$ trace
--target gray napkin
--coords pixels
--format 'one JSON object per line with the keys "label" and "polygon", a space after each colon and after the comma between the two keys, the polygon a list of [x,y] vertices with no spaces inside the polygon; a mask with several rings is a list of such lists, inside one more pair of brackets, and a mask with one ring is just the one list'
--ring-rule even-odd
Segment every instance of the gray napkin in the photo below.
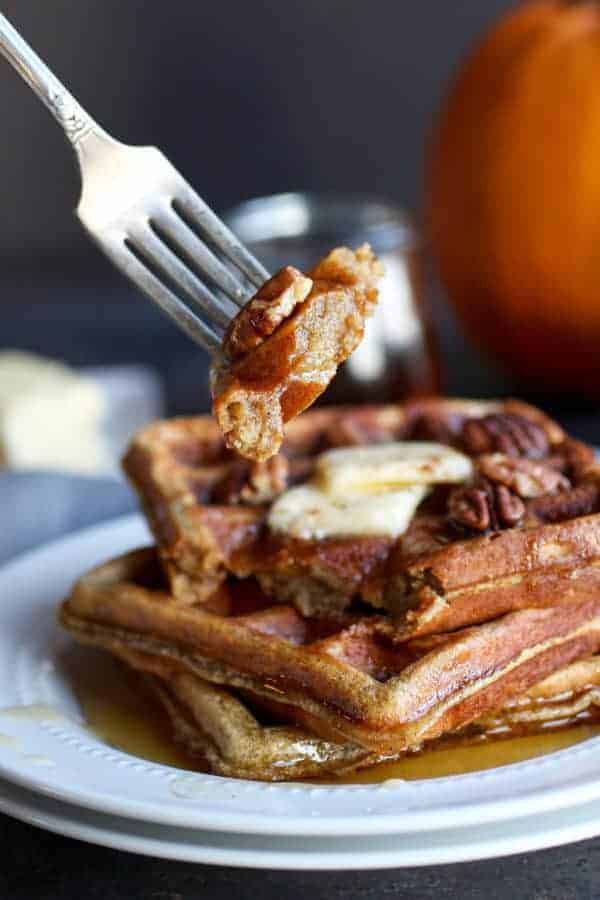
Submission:
{"label": "gray napkin", "polygon": [[32,549],[68,533],[134,510],[137,505],[134,494],[126,484],[110,479],[40,472],[5,473],[0,473],[0,564],[19,553]]}

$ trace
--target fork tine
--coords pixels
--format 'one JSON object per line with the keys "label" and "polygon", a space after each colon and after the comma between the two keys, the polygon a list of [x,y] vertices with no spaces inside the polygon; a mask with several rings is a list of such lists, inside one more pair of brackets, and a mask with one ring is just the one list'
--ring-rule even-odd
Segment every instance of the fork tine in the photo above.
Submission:
{"label": "fork tine", "polygon": [[138,252],[157,268],[172,282],[182,289],[191,300],[199,305],[213,323],[226,328],[238,309],[226,298],[218,299],[209,289],[173,252],[170,247],[154,232],[151,220],[149,224],[141,224],[131,228],[128,235]]}
{"label": "fork tine", "polygon": [[194,265],[234,303],[241,308],[249,298],[251,292],[234,275],[211,251],[189,226],[185,220],[179,215],[176,208],[171,205],[152,217],[152,222],[166,239],[170,240],[184,255],[188,263]]}
{"label": "fork tine", "polygon": [[259,289],[269,277],[269,273],[262,265],[247,249],[201,198],[186,183],[179,188],[174,204],[176,212],[180,206],[191,221],[199,226],[211,241],[215,243],[227,258],[233,262],[248,278],[253,285]]}
{"label": "fork tine", "polygon": [[112,244],[102,244],[104,250],[117,266],[185,332],[188,336],[211,354],[220,351],[221,341],[216,332],[186,306],[184,302],[179,298],[156,277],[139,257],[139,252],[135,246],[125,240],[117,246]]}

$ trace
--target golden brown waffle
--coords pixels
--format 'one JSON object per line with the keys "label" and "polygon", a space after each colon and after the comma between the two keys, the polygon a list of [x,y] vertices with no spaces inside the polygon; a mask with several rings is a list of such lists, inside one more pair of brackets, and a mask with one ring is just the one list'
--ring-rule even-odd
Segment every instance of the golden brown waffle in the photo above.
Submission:
{"label": "golden brown waffle", "polygon": [[[137,671],[149,676],[149,683],[167,713],[173,728],[173,738],[191,754],[202,758],[214,773],[233,777],[273,781],[318,777],[331,773],[340,774],[375,764],[384,759],[352,743],[337,743],[319,738],[291,721],[281,706],[269,712],[234,691],[207,681],[160,657],[129,650],[117,649],[112,643],[111,652]],[[100,638],[95,645],[105,646]]]}
{"label": "golden brown waffle", "polygon": [[[258,698],[216,685],[194,675],[169,659],[121,648],[112,641],[106,642],[99,636],[84,639],[105,647],[135,670],[145,674],[171,721],[174,739],[192,755],[200,757],[213,773],[233,777],[273,781],[323,777],[329,774],[341,775],[399,757],[381,757],[351,743],[337,743],[320,739],[293,722],[293,711],[278,703],[270,703],[267,715]],[[510,701],[498,712],[475,721],[461,731],[429,743],[422,750],[426,750],[535,733],[553,727],[563,727],[597,718],[600,704],[600,658],[592,657],[565,667],[515,700]]]}
{"label": "golden brown waffle", "polygon": [[177,603],[164,588],[154,550],[150,549],[129,554],[95,569],[80,580],[61,610],[61,622],[79,639],[111,648],[156,656],[208,681],[250,691],[252,695],[291,706],[296,720],[328,741],[353,743],[384,756],[419,747],[424,741],[452,732],[499,708],[557,670],[597,651],[600,646],[600,595],[566,607],[520,610],[481,626],[451,634],[399,643],[388,619],[378,616],[347,616],[336,620],[301,617],[292,606],[274,606],[258,593],[251,597],[244,582],[238,597],[233,589],[222,595],[220,611]]}
{"label": "golden brown waffle", "polygon": [[[600,494],[591,448],[567,438],[560,427],[538,410],[517,401],[495,402],[434,399],[401,406],[325,409],[308,413],[291,423],[281,453],[264,464],[249,464],[227,451],[216,424],[208,417],[158,422],[138,433],[123,463],[140,496],[174,594],[181,603],[218,602],[218,588],[230,574],[238,578],[254,577],[275,601],[294,604],[305,616],[328,615],[348,608],[356,598],[394,614],[398,635],[409,637],[445,631],[488,620],[511,610],[581,602],[600,586]],[[478,483],[449,492],[441,485],[420,507],[407,532],[395,542],[386,537],[351,537],[322,540],[302,540],[271,531],[265,524],[270,502],[287,487],[309,477],[317,455],[327,448],[415,438],[449,443],[471,454],[479,471]],[[506,527],[501,518],[516,505],[521,510],[517,527]],[[485,534],[482,528],[481,508],[493,519]]]}
{"label": "golden brown waffle", "polygon": [[[152,679],[152,685],[171,721],[174,739],[190,753],[205,760],[213,773],[233,777],[277,781],[325,777],[329,774],[341,776],[385,762],[397,760],[404,755],[380,757],[352,744],[342,744],[320,740],[303,728],[273,720],[266,722],[249,697],[241,698],[229,689],[224,689],[188,673],[180,673]],[[554,693],[553,677],[542,682],[495,714],[475,721],[460,731],[429,742],[414,754],[487,741],[520,737],[597,720],[600,714],[600,659],[593,657],[560,670],[557,675],[572,682],[569,693]]]}
{"label": "golden brown waffle", "polygon": [[508,701],[501,711],[483,717],[474,724],[489,736],[519,733],[522,729],[526,734],[536,729],[544,729],[548,727],[565,727],[592,717],[597,717],[600,706],[600,656],[595,656],[575,662],[558,671],[531,688],[524,694]]}
{"label": "golden brown waffle", "polygon": [[[152,679],[152,686],[168,715],[172,725],[174,739],[190,753],[205,760],[213,773],[233,777],[272,781],[282,781],[311,778],[323,778],[330,774],[341,776],[385,762],[397,761],[403,755],[380,757],[354,745],[320,740],[303,728],[273,720],[266,722],[249,697],[241,698],[229,689],[224,689],[188,673],[180,673]],[[593,657],[585,661],[586,681],[581,680],[577,662],[557,673],[573,682],[569,694],[550,692],[552,678],[546,680],[495,714],[475,721],[460,731],[429,742],[414,753],[422,753],[485,741],[520,737],[597,720],[600,714],[600,659]],[[593,679],[587,680],[591,671]]]}

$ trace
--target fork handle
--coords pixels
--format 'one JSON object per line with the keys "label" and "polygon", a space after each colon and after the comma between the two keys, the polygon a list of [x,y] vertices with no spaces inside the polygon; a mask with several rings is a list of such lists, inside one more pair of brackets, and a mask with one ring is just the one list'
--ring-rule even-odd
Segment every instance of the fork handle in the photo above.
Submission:
{"label": "fork handle", "polygon": [[66,136],[76,150],[80,142],[91,133],[103,134],[103,130],[84,109],[6,18],[0,13],[0,55],[4,56],[42,101],[62,127]]}

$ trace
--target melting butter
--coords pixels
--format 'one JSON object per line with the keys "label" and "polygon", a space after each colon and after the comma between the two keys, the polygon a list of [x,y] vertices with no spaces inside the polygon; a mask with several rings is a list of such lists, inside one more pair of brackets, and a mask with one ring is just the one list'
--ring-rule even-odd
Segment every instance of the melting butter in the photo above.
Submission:
{"label": "melting butter", "polygon": [[275,531],[284,532],[301,539],[324,539],[330,537],[356,535],[386,536],[393,539],[404,533],[408,527],[420,502],[424,499],[428,489],[425,485],[412,485],[375,494],[349,495],[346,499],[330,497],[316,487],[309,485],[302,485],[285,491],[271,507],[268,518],[268,525]]}
{"label": "melting butter", "polygon": [[433,485],[443,483],[460,483],[472,476],[473,464],[469,457],[445,445],[432,442],[405,441],[354,447],[345,447],[329,450],[320,455],[316,463],[316,480],[322,490],[331,497],[343,497],[360,492],[377,492],[415,484]]}
{"label": "melting butter", "polygon": [[395,539],[406,531],[419,505],[433,485],[440,483],[455,483],[464,481],[472,475],[472,461],[462,453],[441,444],[421,442],[397,442],[377,445],[339,448],[325,452],[318,457],[313,482],[290,488],[278,497],[269,511],[268,522],[271,529],[301,539],[321,539],[350,536],[381,536]]}

